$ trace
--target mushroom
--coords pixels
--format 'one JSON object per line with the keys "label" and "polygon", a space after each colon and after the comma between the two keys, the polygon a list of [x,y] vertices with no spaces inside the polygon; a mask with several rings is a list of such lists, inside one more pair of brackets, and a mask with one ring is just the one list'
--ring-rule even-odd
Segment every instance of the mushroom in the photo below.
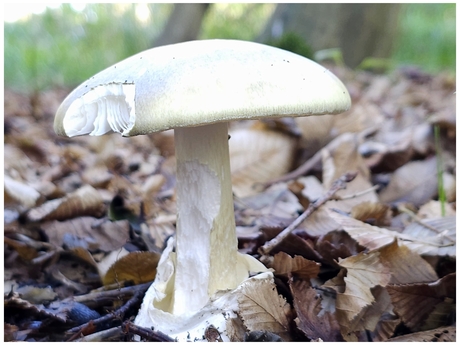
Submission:
{"label": "mushroom", "polygon": [[238,253],[234,215],[228,144],[228,122],[236,120],[302,116],[340,113],[350,108],[350,97],[344,85],[328,70],[312,61],[290,52],[257,43],[234,40],[201,40],[153,48],[128,58],[102,71],[80,85],[63,101],[56,114],[54,127],[57,134],[71,137],[81,135],[100,135],[110,132],[118,132],[125,137],[174,129],[177,167],[177,220],[174,253],[171,244],[161,257],[156,281],[152,285],[155,290],[153,301],[144,299],[144,304],[173,315],[191,315],[202,309],[221,291],[233,291],[253,272],[266,271],[265,267],[253,257]]}

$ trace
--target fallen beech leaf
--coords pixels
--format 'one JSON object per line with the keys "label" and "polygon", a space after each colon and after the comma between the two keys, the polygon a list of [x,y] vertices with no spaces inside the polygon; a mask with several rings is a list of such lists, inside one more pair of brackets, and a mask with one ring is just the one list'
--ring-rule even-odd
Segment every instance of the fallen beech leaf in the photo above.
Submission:
{"label": "fallen beech leaf", "polygon": [[381,202],[386,203],[408,202],[418,206],[427,202],[437,194],[437,188],[436,169],[437,165],[435,156],[424,161],[418,161],[410,162],[397,169],[392,176],[390,182],[386,188],[380,192],[379,197]]}
{"label": "fallen beech leaf", "polygon": [[384,228],[376,227],[347,216],[338,213],[333,211],[328,211],[331,219],[338,223],[343,230],[345,231],[362,246],[371,250],[377,249],[392,243],[397,236],[396,232],[388,230]]}
{"label": "fallen beech leaf", "polygon": [[299,280],[294,280],[290,279],[289,284],[293,298],[293,304],[297,314],[297,318],[295,320],[297,326],[306,336],[312,340],[331,341],[343,341],[343,338],[340,332],[340,327],[337,321],[335,314],[326,311],[319,315],[322,309],[321,304],[322,296],[305,281]]}
{"label": "fallen beech leaf", "polygon": [[[98,219],[90,217],[81,217],[61,222],[59,221],[52,221],[44,223],[41,228],[48,237],[51,244],[58,246],[62,246],[69,238],[72,234],[74,239],[79,241],[80,246],[91,251],[98,250],[106,252],[118,249],[124,245],[129,238],[129,224],[127,220],[122,220],[114,222],[106,221],[101,224]],[[76,244],[75,246],[65,243],[70,247],[78,247]]]}
{"label": "fallen beech leaf", "polygon": [[456,326],[451,326],[447,327],[442,327],[426,331],[413,333],[405,335],[392,338],[386,341],[391,342],[456,342]]}
{"label": "fallen beech leaf", "polygon": [[123,247],[120,248],[112,251],[106,255],[101,259],[98,261],[97,266],[98,272],[100,277],[104,277],[112,265],[123,257],[129,254],[129,252]]}
{"label": "fallen beech leaf", "polygon": [[[401,233],[370,225],[349,217],[339,214],[338,212],[328,211],[330,214],[330,218],[337,222],[347,233],[361,245],[371,250],[380,248],[389,244],[396,238],[412,250],[420,255],[445,256],[455,257],[456,253],[455,232],[456,226],[455,217],[446,217],[436,220],[423,220],[428,226],[428,228],[418,223],[414,223],[410,225]],[[430,227],[439,229],[438,233],[431,231]]]}
{"label": "fallen beech leaf", "polygon": [[379,226],[390,225],[391,219],[391,211],[389,206],[381,203],[363,202],[353,207],[351,211],[351,217],[364,222],[369,223],[373,225]]}
{"label": "fallen beech leaf", "polygon": [[97,269],[98,269],[98,266],[96,262],[90,252],[84,248],[80,247],[75,247],[70,250],[75,256],[81,259],[87,263],[88,264]]}
{"label": "fallen beech leaf", "polygon": [[350,237],[346,232],[342,231],[332,231],[322,236],[316,241],[316,248],[319,253],[326,262],[332,266],[339,267],[336,261],[340,258],[346,258],[350,256],[358,254],[359,250],[357,242]]}
{"label": "fallen beech leaf", "polygon": [[62,322],[66,322],[68,318],[68,313],[70,309],[76,302],[69,300],[60,301],[54,302],[47,306],[40,304],[34,304],[30,302],[19,297],[19,296],[16,292],[12,297],[8,297],[5,301],[4,307],[6,308],[14,306],[15,307],[26,310],[32,313],[36,313]]}
{"label": "fallen beech leaf", "polygon": [[437,200],[430,200],[425,204],[420,207],[416,215],[421,218],[440,218],[448,216],[455,216],[456,212],[453,208],[451,204],[445,202],[444,205],[445,215],[442,215],[442,203]]}
{"label": "fallen beech leaf", "polygon": [[[331,184],[342,175],[349,172],[357,172],[357,176],[351,182],[347,183],[346,189],[340,190],[335,194],[338,197],[347,197],[347,199],[333,202],[337,205],[331,206],[342,210],[346,212],[350,211],[352,207],[363,202],[377,202],[378,200],[375,191],[371,189],[372,185],[369,181],[370,177],[370,172],[366,165],[364,160],[358,150],[359,139],[357,134],[346,133],[338,137],[339,143],[332,150],[322,149],[323,177],[323,185],[326,190],[330,188]],[[366,193],[361,193],[364,191],[369,191]]]}
{"label": "fallen beech leaf", "polygon": [[350,332],[362,329],[357,327],[356,322],[359,322],[368,307],[376,301],[370,289],[376,286],[386,286],[390,280],[390,274],[387,269],[380,261],[380,253],[375,251],[370,253],[359,253],[358,255],[341,260],[339,260],[339,265],[346,270],[346,275],[343,279],[345,283],[345,292],[337,294],[336,310],[337,314],[337,319],[341,327],[342,336],[348,340],[355,340],[350,337]]}
{"label": "fallen beech leaf", "polygon": [[22,242],[11,239],[5,236],[4,239],[4,243],[9,246],[13,248],[14,248],[21,258],[27,262],[31,261],[39,255],[36,249]]}
{"label": "fallen beech leaf", "polygon": [[285,341],[291,340],[290,327],[290,306],[282,296],[278,295],[275,284],[271,285],[262,281],[258,281],[254,284],[247,284],[241,291],[241,295],[238,299],[239,307],[239,314],[248,330],[253,331],[263,330],[277,334]]}
{"label": "fallen beech leaf", "polygon": [[338,115],[323,115],[321,116],[310,116],[294,118],[294,121],[302,135],[302,140],[300,141],[300,145],[305,156],[307,158],[311,157],[333,139],[334,135],[332,131],[334,122],[334,118]]}
{"label": "fallen beech leaf", "polygon": [[432,283],[409,284],[399,285],[388,285],[387,289],[391,297],[395,312],[402,319],[406,326],[413,330],[420,329],[421,326],[428,317],[439,304],[446,304],[451,308],[443,308],[445,313],[444,318],[454,312],[455,306],[453,302],[455,299],[455,291],[456,287],[455,274],[450,274]]}
{"label": "fallen beech leaf", "polygon": [[374,331],[371,332],[370,335],[373,342],[377,342],[388,341],[389,338],[394,335],[395,330],[397,326],[402,322],[397,316],[386,313],[387,314],[383,314],[381,318]]}
{"label": "fallen beech leaf", "polygon": [[233,192],[239,197],[243,197],[256,194],[255,184],[263,183],[287,173],[291,167],[295,145],[295,140],[286,134],[276,131],[251,128],[245,128],[236,130],[230,132],[229,150],[230,154]]}
{"label": "fallen beech leaf", "polygon": [[103,278],[103,285],[109,285],[113,283],[125,281],[133,281],[135,285],[145,283],[154,280],[156,273],[156,268],[161,254],[150,252],[131,252],[114,263],[109,269]]}
{"label": "fallen beech leaf", "polygon": [[445,217],[432,219],[424,219],[420,222],[422,223],[414,222],[408,225],[402,232],[401,236],[409,236],[415,240],[406,242],[406,245],[412,250],[422,255],[456,257],[456,217],[454,216]]}
{"label": "fallen beech leaf", "polygon": [[297,255],[293,258],[284,252],[280,252],[274,255],[274,259],[272,265],[276,275],[280,275],[286,277],[293,275],[301,279],[309,281],[312,278],[316,278],[319,272],[320,268],[320,264]]}
{"label": "fallen beech leaf", "polygon": [[406,246],[395,241],[392,244],[380,249],[380,258],[384,265],[389,268],[391,275],[390,284],[399,284],[416,283],[431,282],[437,280],[438,276],[430,264],[426,261],[418,254],[412,251]]}
{"label": "fallen beech leaf", "polygon": [[[392,310],[393,308],[390,297],[386,289],[381,286],[377,285],[371,289],[372,294],[375,298],[375,302],[370,305],[365,307],[358,317],[355,318],[348,328],[347,332],[349,333],[361,331],[375,331],[375,330],[383,315],[393,314]],[[347,340],[355,340],[355,335],[349,336],[348,335],[343,337]],[[394,333],[390,333],[388,337],[392,335]]]}
{"label": "fallen beech leaf", "polygon": [[29,220],[33,222],[45,220],[63,220],[86,215],[101,216],[104,207],[102,198],[101,197],[97,190],[90,186],[86,185],[63,198],[47,201],[42,205],[29,211],[27,216]]}
{"label": "fallen beech leaf", "polygon": [[17,181],[5,175],[4,178],[4,190],[5,204],[14,204],[16,203],[28,209],[35,206],[40,197],[40,193],[32,187],[27,184]]}

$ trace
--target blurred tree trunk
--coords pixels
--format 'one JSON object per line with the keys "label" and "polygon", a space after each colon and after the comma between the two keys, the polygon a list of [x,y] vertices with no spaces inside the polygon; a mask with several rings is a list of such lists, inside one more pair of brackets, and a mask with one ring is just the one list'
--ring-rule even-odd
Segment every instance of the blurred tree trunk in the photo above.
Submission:
{"label": "blurred tree trunk", "polygon": [[197,39],[199,32],[200,32],[202,20],[210,4],[206,3],[178,3],[180,4],[175,4],[172,12],[161,34],[155,41],[153,45],[154,47],[164,45],[178,43]]}
{"label": "blurred tree trunk", "polygon": [[340,48],[346,65],[353,68],[357,66],[365,57],[387,58],[391,55],[394,41],[397,33],[397,27],[400,5],[387,3],[379,4],[330,4],[326,3],[320,4],[293,4],[284,3],[278,4],[274,13],[263,31],[257,40],[262,43],[279,39],[284,34],[293,32],[303,38],[314,51],[330,48]]}

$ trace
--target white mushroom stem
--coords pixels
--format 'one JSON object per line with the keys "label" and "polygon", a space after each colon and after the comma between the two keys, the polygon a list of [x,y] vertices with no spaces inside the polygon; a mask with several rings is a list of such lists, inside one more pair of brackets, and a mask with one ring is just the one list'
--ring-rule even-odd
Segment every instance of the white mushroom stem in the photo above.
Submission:
{"label": "white mushroom stem", "polygon": [[178,315],[201,309],[216,291],[236,288],[243,278],[237,267],[237,238],[235,228],[234,212],[228,144],[228,133],[227,122],[203,126],[175,129],[175,143],[177,166],[177,179],[176,186],[178,214],[176,236],[176,269],[172,313]]}

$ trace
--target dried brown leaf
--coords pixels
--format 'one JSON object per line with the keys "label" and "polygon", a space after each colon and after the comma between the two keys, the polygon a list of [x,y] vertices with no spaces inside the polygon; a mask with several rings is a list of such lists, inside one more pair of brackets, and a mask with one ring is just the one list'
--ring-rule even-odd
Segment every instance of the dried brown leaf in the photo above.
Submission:
{"label": "dried brown leaf", "polygon": [[398,234],[396,232],[388,230],[384,228],[376,227],[347,216],[345,216],[337,212],[329,211],[329,214],[332,219],[339,224],[341,228],[345,231],[362,246],[371,250],[377,249],[392,243]]}
{"label": "dried brown leaf", "polygon": [[346,258],[350,256],[358,254],[359,251],[357,242],[350,237],[346,232],[342,231],[331,231],[325,235],[320,237],[316,243],[316,250],[320,253],[322,257],[329,265],[339,267],[337,263],[339,258]]}
{"label": "dried brown leaf", "polygon": [[59,321],[64,322],[68,319],[68,313],[71,308],[75,302],[70,300],[64,301],[60,301],[54,302],[47,306],[40,304],[34,304],[30,302],[19,297],[19,296],[16,292],[13,296],[9,297],[5,300],[5,308],[13,306],[18,308],[42,315]]}
{"label": "dried brown leaf", "polygon": [[63,220],[80,216],[101,216],[104,207],[102,198],[97,190],[90,186],[86,185],[63,198],[47,201],[42,205],[33,209],[28,212],[28,219],[33,222],[45,220]]}
{"label": "dried brown leaf", "polygon": [[397,326],[401,323],[400,319],[394,315],[388,314],[383,314],[381,318],[374,331],[370,332],[370,336],[373,342],[379,342],[386,341],[392,336],[393,336]]}
{"label": "dried brown leaf", "polygon": [[133,281],[135,285],[145,283],[154,280],[156,273],[156,268],[161,254],[150,252],[132,252],[115,262],[109,269],[103,278],[103,285],[109,285],[113,283],[125,281]]}
{"label": "dried brown leaf", "polygon": [[40,197],[40,194],[37,190],[25,183],[17,181],[5,175],[4,178],[4,196],[6,205],[13,204],[18,204],[26,209],[29,209],[35,206]]}
{"label": "dried brown leaf", "polygon": [[351,217],[364,222],[372,224],[372,225],[381,226],[389,225],[391,220],[391,211],[389,206],[381,203],[363,202],[353,207],[351,211]]}
{"label": "dried brown leaf", "polygon": [[[429,218],[427,219],[439,218],[437,219],[447,216],[455,216],[456,212],[451,204],[443,202],[436,200],[430,200],[425,204],[420,207],[416,215],[421,218]],[[444,215],[442,211],[444,206]]]}
{"label": "dried brown leaf", "polygon": [[455,274],[450,274],[432,283],[409,284],[399,285],[392,285],[386,286],[394,306],[394,311],[411,330],[419,330],[423,324],[436,307],[443,303],[442,308],[438,310],[438,313],[442,312],[445,319],[454,311],[455,306],[453,302],[455,299],[455,291],[456,287]]}
{"label": "dried brown leaf", "polygon": [[293,298],[294,309],[296,310],[297,316],[295,320],[297,326],[306,336],[312,340],[333,341],[343,341],[340,331],[340,327],[337,321],[335,314],[326,311],[322,313],[321,300],[321,295],[305,281],[291,279],[289,283]]}
{"label": "dried brown leaf", "polygon": [[23,242],[14,240],[9,238],[5,236],[4,239],[4,243],[9,246],[15,249],[16,251],[22,259],[28,262],[29,262],[35,258],[39,255],[36,249]]}
{"label": "dried brown leaf", "polygon": [[[325,189],[329,189],[332,183],[342,175],[349,172],[357,172],[357,176],[351,182],[347,183],[346,189],[338,191],[335,196],[345,198],[346,200],[335,201],[336,205],[332,206],[347,212],[350,211],[352,207],[363,202],[377,202],[377,196],[374,190],[371,189],[372,185],[369,181],[370,176],[370,172],[361,155],[358,150],[359,138],[356,134],[346,133],[335,139],[339,140],[339,144],[332,149],[322,149],[323,175],[323,184]],[[365,191],[369,191],[366,193],[361,193]]]}
{"label": "dried brown leaf", "polygon": [[391,342],[456,342],[456,326],[450,326],[448,327],[442,327],[434,329],[428,331],[418,332],[396,337],[386,341]]}
{"label": "dried brown leaf", "polygon": [[65,243],[69,248],[78,247],[82,247],[91,250],[100,250],[106,252],[118,249],[124,245],[129,238],[129,224],[127,220],[122,220],[113,222],[107,221],[101,223],[98,219],[90,217],[81,217],[61,222],[59,221],[52,221],[44,223],[41,227],[49,239],[49,242],[57,246],[63,246]]}
{"label": "dried brown leaf", "polygon": [[389,268],[391,275],[390,284],[399,284],[416,283],[431,282],[437,280],[438,276],[430,264],[426,261],[418,254],[412,251],[406,246],[395,241],[391,244],[385,247],[380,249],[380,257],[385,266]]}
{"label": "dried brown leaf", "polygon": [[245,285],[238,300],[239,306],[239,315],[243,320],[244,324],[249,331],[256,331],[261,330],[271,332],[280,336],[285,341],[291,340],[290,327],[290,306],[282,296],[278,294],[274,283],[270,283],[266,280],[260,280],[253,283]]}
{"label": "dried brown leaf", "polygon": [[309,280],[312,278],[316,278],[319,272],[320,268],[320,264],[297,255],[293,258],[284,252],[281,252],[274,255],[274,259],[271,267],[275,270],[275,274],[280,275],[286,277],[293,275],[301,279],[305,280]]}
{"label": "dried brown leaf", "polygon": [[266,182],[276,177],[278,177],[288,172],[291,167],[295,145],[295,141],[289,136],[281,132],[251,128],[244,128],[229,132],[231,137],[229,144],[233,191],[239,197],[243,197],[256,194],[258,191],[254,189],[254,185]]}
{"label": "dried brown leaf", "polygon": [[354,340],[351,333],[357,330],[361,330],[359,324],[361,317],[366,311],[369,306],[376,301],[370,289],[376,286],[386,286],[390,280],[390,275],[387,268],[380,261],[380,254],[376,251],[367,254],[363,253],[339,261],[339,265],[346,269],[346,276],[344,280],[346,286],[344,293],[338,293],[336,305],[337,313],[337,318],[341,327],[342,335],[349,340]]}
{"label": "dried brown leaf", "polygon": [[[434,220],[423,220],[427,227],[415,222],[410,225],[401,233],[370,225],[349,217],[345,216],[333,211],[329,211],[331,219],[338,223],[347,233],[361,245],[371,250],[377,249],[385,246],[393,242],[395,238],[415,252],[421,255],[442,256],[448,256],[455,257],[455,250],[456,246],[455,239],[455,230],[456,228],[455,217],[446,217]],[[439,229],[438,232],[432,230]]]}
{"label": "dried brown leaf", "polygon": [[402,232],[401,236],[406,236],[411,239],[405,243],[410,249],[422,255],[431,256],[443,256],[456,257],[456,216],[447,216],[447,217],[428,219],[424,219],[420,222],[414,222],[408,225]]}
{"label": "dried brown leaf", "polygon": [[384,203],[389,203],[408,202],[417,206],[422,205],[431,199],[437,194],[436,163],[436,156],[423,161],[418,161],[410,162],[397,169],[393,174],[388,185],[379,195],[380,201]]}

